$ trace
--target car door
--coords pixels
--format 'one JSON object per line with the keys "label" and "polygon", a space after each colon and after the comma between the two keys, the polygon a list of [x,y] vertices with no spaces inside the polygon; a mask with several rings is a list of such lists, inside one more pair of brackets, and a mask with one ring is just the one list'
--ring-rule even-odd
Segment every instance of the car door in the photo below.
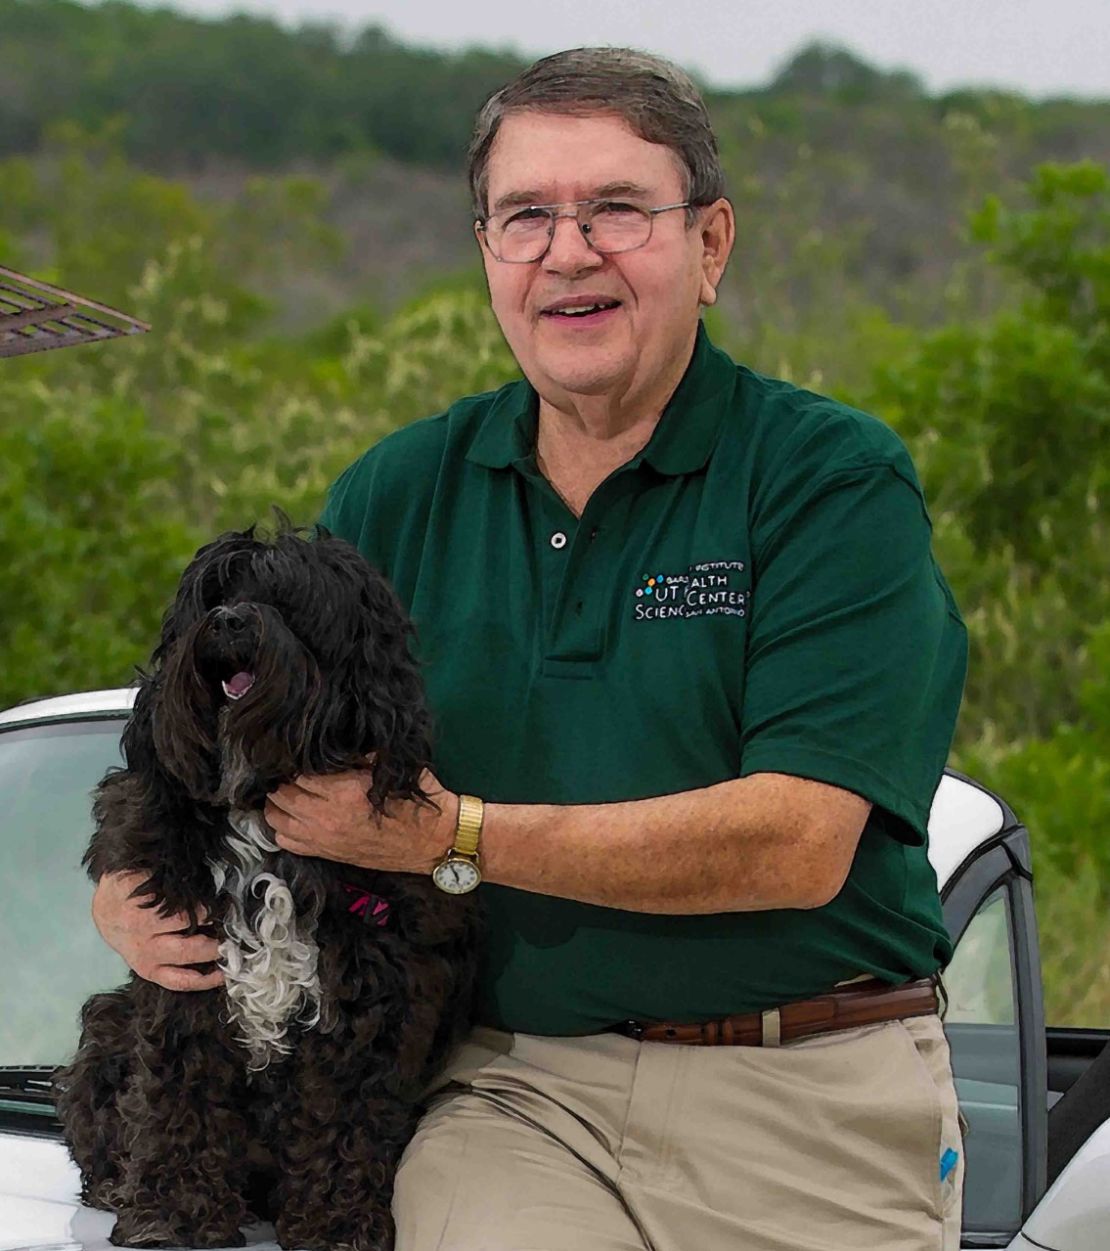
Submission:
{"label": "car door", "polygon": [[1047,1067],[1038,944],[1032,890],[1028,833],[1005,803],[993,795],[1000,808],[999,831],[979,845],[951,875],[942,891],[946,922],[957,946],[943,978],[948,1000],[945,1022],[960,1105],[969,1126],[964,1145],[966,1161],[962,1246],[970,1248],[1007,1247],[1045,1190],[1047,1129],[1046,1112]]}

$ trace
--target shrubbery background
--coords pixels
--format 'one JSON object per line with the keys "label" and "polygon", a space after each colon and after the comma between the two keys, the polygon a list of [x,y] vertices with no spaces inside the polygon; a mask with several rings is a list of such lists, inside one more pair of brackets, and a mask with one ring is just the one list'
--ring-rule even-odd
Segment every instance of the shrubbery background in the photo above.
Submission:
{"label": "shrubbery background", "polygon": [[[121,307],[153,324],[149,336],[0,362],[0,707],[34,695],[123,684],[149,653],[162,611],[191,552],[215,532],[267,517],[274,502],[303,523],[315,518],[331,478],[381,434],[517,373],[488,308],[467,219],[460,154],[474,105],[516,67],[511,57],[474,52],[455,58],[403,49],[378,31],[346,50],[320,30],[294,35],[252,18],[210,24],[115,3],[88,10],[64,0],[0,0],[0,77],[15,86],[0,99],[0,261]],[[907,440],[929,497],[938,555],[972,633],[971,671],[952,763],[1003,793],[1032,831],[1050,1021],[1110,1027],[1110,172],[1110,107],[969,92],[929,99],[909,75],[883,75],[837,49],[807,49],[764,91],[710,97],[742,230],[719,305],[708,316],[713,337],[737,359],[878,413]],[[297,63],[298,104],[274,114],[231,101],[200,104],[174,76],[200,58],[222,90],[243,90],[242,67]],[[26,68],[51,40],[56,65],[73,56],[64,91],[45,93]],[[350,80],[315,79],[321,58]],[[272,103],[277,81],[254,85]]]}

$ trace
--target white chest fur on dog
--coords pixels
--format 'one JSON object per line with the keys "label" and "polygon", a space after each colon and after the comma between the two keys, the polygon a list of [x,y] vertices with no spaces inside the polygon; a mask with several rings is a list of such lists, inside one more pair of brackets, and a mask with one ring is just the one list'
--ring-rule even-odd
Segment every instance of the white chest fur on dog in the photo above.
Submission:
{"label": "white chest fur on dog", "polygon": [[[293,896],[285,880],[264,867],[268,857],[280,850],[260,812],[231,811],[228,819],[235,834],[227,839],[229,856],[223,861],[209,861],[216,889],[229,900],[218,964],[224,975],[230,1015],[250,1055],[249,1068],[261,1071],[275,1058],[293,1050],[287,1032],[294,1021],[310,1027],[320,1022],[322,993],[317,970],[318,950],[315,940],[317,915],[296,915]],[[247,900],[261,897],[261,907],[248,909]]]}

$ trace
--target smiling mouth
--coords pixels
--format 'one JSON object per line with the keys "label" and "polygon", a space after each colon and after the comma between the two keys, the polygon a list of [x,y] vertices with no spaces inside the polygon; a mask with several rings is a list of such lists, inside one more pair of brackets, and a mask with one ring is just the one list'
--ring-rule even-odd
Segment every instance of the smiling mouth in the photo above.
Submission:
{"label": "smiling mouth", "polygon": [[584,320],[612,311],[620,307],[620,301],[596,301],[575,305],[569,305],[559,309],[552,309],[544,310],[542,315],[546,317],[563,320]]}

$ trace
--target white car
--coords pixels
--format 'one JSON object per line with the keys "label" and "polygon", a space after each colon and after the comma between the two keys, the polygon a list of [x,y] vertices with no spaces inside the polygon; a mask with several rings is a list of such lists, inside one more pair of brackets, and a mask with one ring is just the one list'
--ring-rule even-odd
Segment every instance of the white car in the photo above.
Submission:
{"label": "white car", "polygon": [[[930,858],[941,886],[946,922],[958,945],[944,978],[950,1002],[946,1022],[960,1102],[968,1123],[962,1247],[1060,1251],[1109,1251],[1110,1231],[1110,1031],[1045,1027],[1033,901],[1029,834],[1004,802],[969,779],[948,771],[936,793],[930,819]],[[89,918],[90,884],[78,864],[90,833],[90,793],[110,764],[119,764],[119,736],[133,700],[133,689],[118,689],[37,700],[0,713],[0,814],[4,867],[0,933],[9,956],[0,987],[0,1251],[106,1251],[114,1216],[78,1204],[78,1174],[63,1145],[48,1093],[49,1073],[76,1048],[78,1009],[90,993],[121,983],[127,970],[99,939]],[[261,1225],[246,1230],[248,1245],[276,1251],[272,1228]]]}

